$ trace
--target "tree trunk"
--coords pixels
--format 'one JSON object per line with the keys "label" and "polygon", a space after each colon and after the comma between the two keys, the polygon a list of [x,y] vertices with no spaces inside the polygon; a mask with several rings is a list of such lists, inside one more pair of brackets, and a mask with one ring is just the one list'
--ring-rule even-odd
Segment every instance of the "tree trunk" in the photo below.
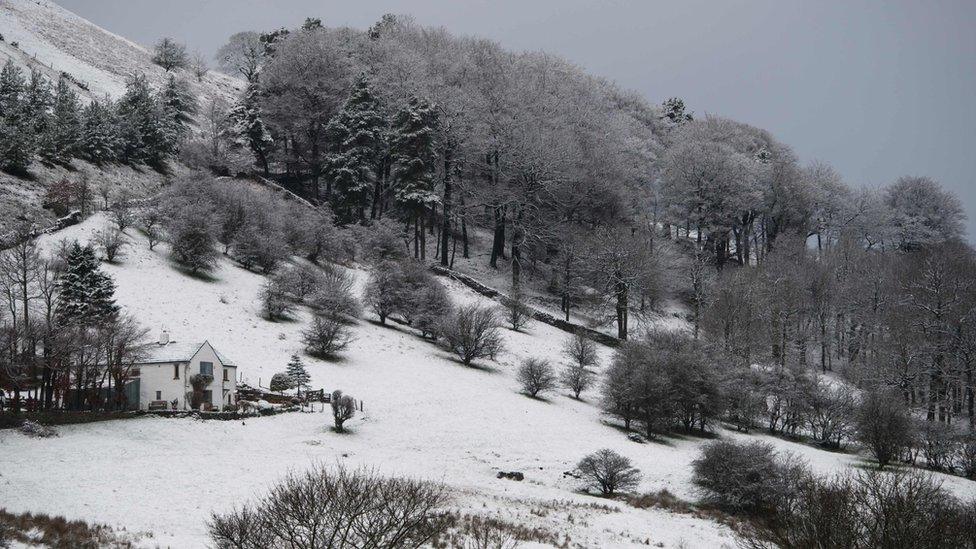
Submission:
{"label": "tree trunk", "polygon": [[442,251],[440,264],[445,267],[449,265],[447,254],[448,240],[450,234],[452,202],[452,182],[451,178],[452,164],[452,151],[449,149],[445,151],[444,166],[444,179],[443,183],[444,187],[443,196],[443,219],[441,228],[440,243],[440,247]]}

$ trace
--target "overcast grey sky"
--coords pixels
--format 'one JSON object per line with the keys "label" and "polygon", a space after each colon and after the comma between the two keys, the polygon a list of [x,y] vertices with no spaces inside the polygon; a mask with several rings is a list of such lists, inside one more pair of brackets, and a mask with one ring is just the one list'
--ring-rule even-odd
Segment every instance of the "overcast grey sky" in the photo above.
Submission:
{"label": "overcast grey sky", "polygon": [[167,34],[211,56],[230,34],[243,29],[260,30],[299,25],[307,16],[320,17],[325,24],[366,28],[384,13],[411,13],[422,24],[442,25],[457,33],[486,36],[513,50],[541,49],[562,55],[593,72],[641,92],[656,104],[669,96],[681,96],[696,114],[718,114],[763,127],[794,147],[803,160],[824,160],[834,165],[851,184],[882,185],[902,175],[926,175],[935,178],[962,198],[967,209],[970,242],[976,238],[976,0],[894,0],[880,1],[834,0],[677,0],[671,1],[493,0],[333,1],[317,0],[55,0],[67,8],[109,30],[148,45]]}

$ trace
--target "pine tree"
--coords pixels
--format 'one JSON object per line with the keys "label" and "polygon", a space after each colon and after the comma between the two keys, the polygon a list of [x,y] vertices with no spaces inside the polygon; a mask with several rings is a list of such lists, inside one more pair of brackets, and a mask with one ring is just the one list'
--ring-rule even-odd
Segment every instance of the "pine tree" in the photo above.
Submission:
{"label": "pine tree", "polygon": [[56,162],[65,162],[79,154],[81,146],[81,134],[82,128],[81,109],[77,94],[72,90],[66,78],[62,77],[58,81],[55,90],[50,124],[42,137],[40,147],[40,154],[49,161]]}
{"label": "pine tree", "polygon": [[435,158],[434,139],[437,117],[434,108],[427,101],[413,97],[405,108],[398,112],[394,120],[391,138],[391,148],[394,166],[392,175],[396,188],[396,199],[414,225],[414,252],[416,257],[425,258],[426,253],[425,232],[422,226],[426,210],[438,202],[433,179]]}
{"label": "pine tree", "polygon": [[303,387],[307,387],[310,380],[310,376],[301,358],[297,355],[293,354],[287,366],[286,372],[288,376],[293,382],[299,393],[300,394]]}
{"label": "pine tree", "polygon": [[233,125],[233,132],[239,145],[250,149],[265,175],[269,174],[269,164],[268,157],[273,147],[274,142],[261,117],[258,102],[258,95],[259,91],[256,82],[250,82],[239,102],[229,111],[228,116]]}
{"label": "pine tree", "polygon": [[0,168],[7,170],[19,172],[25,171],[33,159],[35,147],[35,136],[25,94],[26,82],[22,70],[8,59],[0,73]]}
{"label": "pine tree", "polygon": [[167,138],[173,151],[178,148],[178,144],[184,140],[188,134],[193,115],[199,111],[196,99],[193,95],[189,85],[185,80],[179,80],[171,74],[160,93],[160,103],[165,117]]}
{"label": "pine tree", "polygon": [[164,37],[155,46],[152,61],[163,68],[168,72],[176,68],[185,68],[189,63],[189,57],[186,52],[186,47],[179,43],[168,37]]}
{"label": "pine tree", "polygon": [[163,110],[153,93],[145,76],[141,74],[132,77],[127,81],[125,94],[118,100],[117,111],[119,119],[119,132],[122,160],[144,162],[151,165],[159,165],[171,151],[173,143],[166,131],[168,127]]}
{"label": "pine tree", "polygon": [[115,112],[114,106],[107,97],[104,102],[96,100],[92,101],[84,110],[80,145],[80,155],[97,164],[116,160],[120,143],[118,121]]}
{"label": "pine tree", "polygon": [[57,284],[59,299],[56,315],[62,325],[77,323],[89,323],[93,324],[111,321],[118,316],[119,309],[114,300],[115,284],[109,275],[101,272],[98,259],[93,248],[89,244],[83,247],[76,241],[70,248],[66,257],[64,271],[59,278]]}
{"label": "pine tree", "polygon": [[367,77],[363,74],[358,79],[349,98],[341,111],[331,121],[325,129],[329,139],[336,144],[336,151],[326,158],[327,175],[332,178],[334,191],[334,211],[347,221],[355,216],[362,220],[365,216],[365,206],[376,178],[377,161],[384,143],[385,120],[380,111],[379,103],[371,91]]}

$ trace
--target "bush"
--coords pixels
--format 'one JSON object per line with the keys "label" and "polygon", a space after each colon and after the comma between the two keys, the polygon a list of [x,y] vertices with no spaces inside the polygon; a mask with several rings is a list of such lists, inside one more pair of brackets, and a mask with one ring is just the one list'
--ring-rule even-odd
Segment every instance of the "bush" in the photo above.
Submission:
{"label": "bush", "polygon": [[574,398],[579,399],[581,393],[592,385],[594,377],[593,373],[586,368],[577,364],[569,364],[562,372],[559,379],[560,383],[567,389],[573,393]]}
{"label": "bush", "polygon": [[36,438],[48,438],[60,436],[58,432],[54,427],[43,425],[37,422],[30,420],[25,420],[18,429],[24,435]]}
{"label": "bush", "polygon": [[404,309],[404,290],[402,285],[403,277],[400,263],[392,261],[382,261],[374,265],[370,271],[369,278],[365,287],[363,301],[379,318],[381,324],[385,324],[387,317]]}
{"label": "bush", "polygon": [[351,333],[339,317],[332,315],[315,315],[310,325],[302,334],[306,352],[310,355],[320,358],[332,358],[345,349],[353,340]]}
{"label": "bush", "polygon": [[530,358],[524,361],[517,374],[517,378],[522,387],[523,391],[534,398],[540,393],[552,390],[556,385],[556,377],[550,363],[546,360],[534,358]]}
{"label": "bush", "polygon": [[308,301],[310,306],[321,314],[337,317],[356,318],[361,315],[361,306],[353,291],[355,283],[351,274],[339,267],[332,265],[325,265],[316,278],[316,286]]}
{"label": "bush", "polygon": [[597,488],[604,496],[612,496],[618,491],[624,491],[636,488],[640,481],[641,475],[639,470],[633,467],[629,459],[608,449],[603,449],[585,457],[577,464],[576,472],[584,482],[584,488]]}
{"label": "bush", "polygon": [[922,453],[926,460],[926,466],[931,469],[939,471],[950,471],[954,468],[956,455],[957,437],[956,433],[950,426],[940,422],[930,421],[923,421],[918,429]]}
{"label": "bush", "polygon": [[898,393],[891,390],[875,389],[864,393],[856,415],[856,428],[859,441],[869,449],[879,464],[879,468],[883,468],[897,458],[905,449],[911,445],[914,434],[913,424],[904,401]]}
{"label": "bush", "polygon": [[274,279],[269,279],[263,284],[260,295],[263,314],[269,320],[276,321],[288,318],[294,307],[288,293],[278,280]]}
{"label": "bush", "polygon": [[808,478],[800,486],[793,498],[772,510],[769,516],[747,528],[743,537],[743,546],[758,549],[775,547],[785,549],[804,549],[816,547],[940,549],[949,547],[962,548],[976,548],[972,530],[976,525],[976,506],[959,502],[929,476],[913,472],[884,473],[877,470],[829,479]]}
{"label": "bush", "polygon": [[780,457],[770,444],[760,442],[740,443],[722,440],[714,442],[704,447],[699,458],[693,462],[693,482],[702,489],[703,501],[728,511],[759,515],[770,512],[789,498],[793,490],[809,475],[806,466],[791,456]]}
{"label": "bush", "polygon": [[287,390],[294,388],[295,384],[291,377],[284,373],[275,373],[270,380],[269,388],[271,391],[281,393]]}
{"label": "bush", "polygon": [[476,304],[460,306],[453,314],[443,319],[438,332],[444,339],[444,346],[459,358],[463,364],[469,365],[475,360],[481,358],[493,358],[502,350],[503,346],[498,319],[494,309]]}
{"label": "bush", "polygon": [[290,474],[272,488],[268,494],[257,502],[224,515],[213,514],[208,525],[210,536],[217,548],[260,549],[271,547],[292,547],[313,548],[336,547],[417,548],[424,546],[444,528],[437,510],[446,503],[446,494],[440,486],[424,482],[397,478],[384,478],[366,470],[329,469],[318,467],[306,472]]}
{"label": "bush", "polygon": [[98,231],[95,235],[95,240],[98,247],[102,250],[105,261],[113,263],[124,258],[124,249],[127,244],[121,231],[117,229],[105,229]]}
{"label": "bush", "polygon": [[344,422],[355,416],[356,410],[356,402],[354,398],[349,395],[345,395],[339,390],[335,390],[331,396],[331,406],[333,414],[334,426],[337,432],[345,432],[344,427]]}
{"label": "bush", "polygon": [[171,253],[176,262],[194,273],[211,269],[216,265],[218,253],[215,247],[216,242],[215,229],[211,220],[212,213],[206,204],[197,204],[178,207],[175,212],[171,213],[165,222],[166,230],[171,246]]}

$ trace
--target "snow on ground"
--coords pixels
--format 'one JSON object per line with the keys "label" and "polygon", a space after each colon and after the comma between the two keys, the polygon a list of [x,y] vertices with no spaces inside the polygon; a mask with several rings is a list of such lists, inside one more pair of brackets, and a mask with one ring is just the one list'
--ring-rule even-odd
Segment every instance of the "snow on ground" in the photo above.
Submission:
{"label": "snow on ground", "polygon": [[[29,65],[42,71],[50,78],[56,79],[59,72],[66,72],[89,88],[81,91],[84,98],[99,98],[105,95],[118,98],[124,91],[126,78],[137,73],[145,73],[155,86],[160,86],[168,75],[164,70],[151,62],[151,54],[142,46],[103,29],[48,0],[3,0],[0,4],[0,31],[5,39],[0,45],[0,64],[9,56],[18,64]],[[194,76],[184,73],[177,74],[189,81],[201,104],[205,104],[211,97],[218,96],[228,100],[233,99],[242,87],[242,83],[237,79],[212,71],[199,84]]]}
{"label": "snow on ground", "polygon": [[[211,511],[226,511],[257,495],[286,472],[321,463],[372,466],[383,472],[442,481],[455,493],[454,506],[466,512],[496,515],[519,524],[534,524],[565,535],[584,547],[629,547],[648,543],[665,547],[733,547],[731,531],[713,522],[658,510],[640,510],[575,492],[575,481],[563,475],[585,454],[606,446],[631,458],[644,474],[641,491],[667,489],[681,497],[694,499],[690,466],[703,440],[676,438],[662,444],[636,444],[602,421],[591,392],[582,403],[558,393],[541,402],[520,395],[513,371],[525,356],[556,357],[565,334],[544,324],[532,324],[525,333],[506,332],[507,351],[495,361],[470,369],[450,359],[442,350],[399,327],[383,327],[367,319],[355,326],[356,339],[340,362],[308,361],[313,387],[341,389],[364,401],[365,413],[350,422],[351,435],[331,433],[328,413],[297,413],[232,422],[147,418],[62,427],[60,439],[32,439],[10,430],[0,431],[0,504],[13,511],[43,511],[153,534],[147,545],[201,547],[207,544],[205,522]],[[257,296],[263,278],[223,260],[209,282],[184,275],[168,263],[165,244],[150,253],[144,239],[129,230],[133,245],[121,266],[103,266],[116,279],[118,301],[154,333],[164,326],[174,339],[209,339],[220,352],[233,358],[246,380],[265,384],[301,347],[299,335],[308,315],[302,312],[295,322],[271,323],[259,318]],[[770,438],[775,445],[802,453],[818,471],[845,469],[855,458]],[[98,216],[42,241],[48,250],[62,237],[86,239],[106,222]],[[459,302],[483,298],[452,282],[449,293]],[[524,482],[496,479],[497,470],[525,472]],[[953,478],[956,488],[971,483]],[[588,504],[610,505],[605,510]]]}

